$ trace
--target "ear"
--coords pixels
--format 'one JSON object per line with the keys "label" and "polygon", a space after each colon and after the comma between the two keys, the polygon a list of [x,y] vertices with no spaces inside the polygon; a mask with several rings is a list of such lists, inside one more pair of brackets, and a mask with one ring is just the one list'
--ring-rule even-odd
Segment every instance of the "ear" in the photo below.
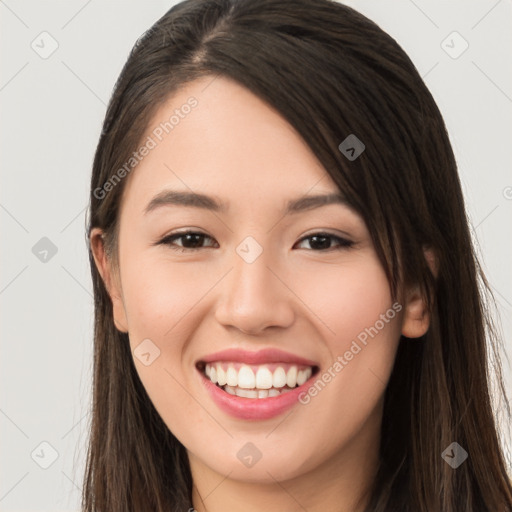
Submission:
{"label": "ear", "polygon": [[[405,304],[405,310],[402,323],[402,335],[409,338],[415,338],[423,336],[428,330],[430,323],[430,315],[427,309],[425,298],[422,295],[418,286],[415,286],[406,291]],[[425,259],[434,277],[437,277],[438,269],[438,262],[432,249],[427,246],[424,250]]]}
{"label": "ear", "polygon": [[438,259],[435,254],[433,249],[429,246],[423,248],[425,258],[432,274],[433,274],[436,279],[438,275],[439,263]]}
{"label": "ear", "polygon": [[418,287],[413,287],[406,292],[404,313],[402,323],[402,335],[409,338],[415,338],[423,336],[427,331],[430,324],[430,317],[423,296],[422,296]]}
{"label": "ear", "polygon": [[128,333],[127,322],[127,317],[123,302],[120,281],[118,273],[113,267],[112,262],[108,259],[105,248],[104,238],[104,232],[98,228],[92,228],[90,236],[90,247],[98,270],[104,283],[113,305],[114,324],[119,331]]}

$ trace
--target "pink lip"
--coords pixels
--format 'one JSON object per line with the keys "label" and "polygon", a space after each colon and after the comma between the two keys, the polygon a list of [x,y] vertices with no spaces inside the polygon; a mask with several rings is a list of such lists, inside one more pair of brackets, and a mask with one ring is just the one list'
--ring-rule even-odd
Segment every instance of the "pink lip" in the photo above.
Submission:
{"label": "pink lip", "polygon": [[315,366],[319,365],[315,362],[278,349],[264,349],[256,352],[237,349],[228,349],[202,357],[199,361],[209,363],[217,361],[229,361],[250,364],[279,363],[279,362],[310,366]]}
{"label": "pink lip", "polygon": [[[308,381],[288,392],[283,393],[276,397],[260,398],[256,399],[240,397],[227,393],[205,376],[199,367],[198,372],[201,378],[201,382],[219,408],[225,412],[235,417],[246,420],[264,420],[277,416],[298,403],[299,395],[308,389],[316,375],[315,372]],[[229,349],[202,357],[198,362],[208,363],[219,361],[241,362],[246,364],[285,363],[318,367],[316,362],[276,349],[266,349],[256,352],[251,352],[238,349]]]}
{"label": "pink lip", "polygon": [[312,379],[316,378],[315,373],[310,379],[300,386],[290,391],[275,397],[261,398],[256,399],[240,397],[227,393],[218,386],[210,381],[202,372],[198,370],[201,377],[201,381],[218,407],[225,412],[240,419],[249,420],[263,420],[271,418],[280,414],[298,403],[298,398],[301,393],[307,390],[311,383]]}

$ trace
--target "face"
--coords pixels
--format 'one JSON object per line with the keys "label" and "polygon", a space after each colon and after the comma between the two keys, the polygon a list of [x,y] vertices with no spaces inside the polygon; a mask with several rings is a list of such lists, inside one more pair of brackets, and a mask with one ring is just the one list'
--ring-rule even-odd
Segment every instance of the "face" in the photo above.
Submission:
{"label": "face", "polygon": [[[344,202],[341,192],[299,135],[279,114],[246,89],[229,79],[211,77],[190,83],[166,102],[154,116],[143,139],[157,141],[127,179],[122,201],[118,240],[119,266],[113,269],[102,260],[101,249],[95,253],[102,276],[118,275],[110,289],[117,329],[128,332],[136,369],[152,401],[165,423],[188,451],[193,471],[209,471],[241,480],[260,482],[290,479],[333,464],[360,464],[378,440],[383,393],[393,364],[399,338],[408,317],[407,304],[393,303],[387,279],[363,219]],[[169,134],[160,128],[177,110],[181,113]],[[318,203],[310,198],[329,194],[340,199]],[[197,99],[194,108],[183,108],[190,97]],[[203,194],[209,198],[193,199],[191,193]]]}

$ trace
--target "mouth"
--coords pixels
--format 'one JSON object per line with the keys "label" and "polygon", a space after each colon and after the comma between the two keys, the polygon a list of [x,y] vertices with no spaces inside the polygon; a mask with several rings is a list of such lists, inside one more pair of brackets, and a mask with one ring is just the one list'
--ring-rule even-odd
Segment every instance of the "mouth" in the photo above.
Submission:
{"label": "mouth", "polygon": [[278,362],[258,364],[248,364],[235,361],[224,361],[211,362],[199,361],[196,366],[203,376],[218,388],[228,394],[234,396],[256,400],[273,398],[292,391],[306,383],[310,378],[318,373],[319,369],[318,365],[309,365],[284,362]]}
{"label": "mouth", "polygon": [[207,394],[222,411],[238,419],[260,421],[276,417],[300,402],[300,396],[309,386],[314,377],[319,371],[319,365],[314,361],[278,349],[268,348],[256,352],[233,348],[202,357],[195,365],[201,383]]}

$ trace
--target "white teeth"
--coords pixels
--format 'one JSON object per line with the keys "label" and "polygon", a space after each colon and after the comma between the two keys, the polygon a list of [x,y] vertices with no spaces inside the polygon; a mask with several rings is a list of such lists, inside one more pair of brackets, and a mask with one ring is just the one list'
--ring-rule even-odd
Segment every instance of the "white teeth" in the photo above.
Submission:
{"label": "white teeth", "polygon": [[297,378],[298,371],[296,366],[292,366],[288,371],[286,379],[286,383],[288,387],[292,388],[296,386]]}
{"label": "white teeth", "polygon": [[226,374],[226,373],[222,367],[223,366],[218,365],[216,368],[217,372],[217,383],[221,386],[225,385],[227,383]]}
{"label": "white teeth", "polygon": [[278,396],[283,393],[291,391],[291,389],[285,388],[280,390],[273,388],[268,390],[264,389],[260,390],[254,389],[245,389],[238,387],[234,387],[226,385],[221,388],[231,395],[235,395],[241,397],[255,399],[265,398]]}
{"label": "white teeth", "polygon": [[297,378],[297,385],[301,386],[303,384],[311,377],[312,373],[312,372],[311,368],[306,368],[308,369],[298,371]]}
{"label": "white teeth", "polygon": [[273,384],[273,380],[272,373],[267,367],[261,367],[257,370],[256,379],[256,387],[260,389],[266,390],[271,388]]}
{"label": "white teeth", "polygon": [[230,386],[237,386],[238,382],[238,374],[234,368],[234,367],[230,366],[227,370],[226,377],[227,384]]}
{"label": "white teeth", "polygon": [[238,374],[238,387],[246,389],[253,389],[256,387],[255,376],[252,370],[249,366],[244,366],[240,367]]}
{"label": "white teeth", "polygon": [[[283,366],[278,366],[273,372],[265,365],[257,366],[256,373],[250,365],[242,364],[237,371],[233,364],[225,363],[223,368],[222,363],[206,363],[204,370],[205,375],[214,383],[219,385],[220,387],[225,386],[235,394],[235,388],[245,389],[246,390],[269,391],[273,388],[279,389],[288,386],[288,388],[294,388],[303,384],[311,377],[313,368],[309,367],[299,370],[297,365],[290,366],[287,372]],[[275,395],[268,394],[268,396],[277,396]]]}
{"label": "white teeth", "polygon": [[286,385],[286,374],[283,368],[279,367],[274,371],[273,376],[273,387],[278,388],[280,388]]}
{"label": "white teeth", "polygon": [[216,367],[214,366],[213,365],[210,369],[210,379],[212,382],[213,383],[217,383],[217,376]]}
{"label": "white teeth", "polygon": [[251,398],[258,398],[258,391],[253,389],[244,389],[237,387],[236,390],[236,395],[240,397]]}
{"label": "white teeth", "polygon": [[235,388],[234,388],[230,386],[226,385],[225,387],[224,385],[224,390],[228,393],[232,395],[235,395]]}

